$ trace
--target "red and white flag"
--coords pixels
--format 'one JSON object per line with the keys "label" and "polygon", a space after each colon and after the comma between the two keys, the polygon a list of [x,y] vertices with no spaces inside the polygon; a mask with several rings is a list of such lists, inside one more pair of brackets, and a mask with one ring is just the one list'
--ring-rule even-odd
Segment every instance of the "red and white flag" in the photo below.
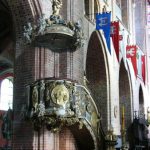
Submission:
{"label": "red and white flag", "polygon": [[117,58],[117,59],[119,63],[119,43],[120,39],[119,32],[119,22],[111,22],[111,34],[110,34],[112,38],[113,43]]}
{"label": "red and white flag", "polygon": [[137,78],[137,49],[136,45],[127,45],[126,48],[126,58],[130,58],[132,63],[135,75]]}

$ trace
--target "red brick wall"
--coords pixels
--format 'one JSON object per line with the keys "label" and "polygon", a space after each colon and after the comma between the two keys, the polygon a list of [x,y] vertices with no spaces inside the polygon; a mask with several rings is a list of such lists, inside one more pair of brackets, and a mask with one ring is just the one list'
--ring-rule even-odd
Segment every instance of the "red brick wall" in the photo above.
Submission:
{"label": "red brick wall", "polygon": [[119,97],[120,113],[120,125],[121,123],[122,108],[123,104],[125,108],[125,124],[126,128],[128,128],[131,122],[131,116],[133,115],[130,115],[134,112],[131,111],[132,106],[131,108],[132,104],[131,106],[131,95],[130,91],[129,78],[128,74],[125,68],[123,60],[122,60],[120,65],[119,78]]}
{"label": "red brick wall", "polygon": [[145,114],[144,109],[144,104],[143,91],[141,86],[140,85],[139,92],[139,110],[140,112],[138,113],[143,114],[141,113]]}
{"label": "red brick wall", "polygon": [[7,145],[7,141],[3,138],[2,131],[2,125],[3,121],[2,120],[2,116],[7,112],[3,111],[0,111],[0,118],[1,116],[0,123],[0,148],[5,147],[3,146]]}
{"label": "red brick wall", "polygon": [[35,49],[32,47],[24,45],[23,36],[23,26],[27,24],[27,22],[35,22],[33,21],[37,18],[39,11],[38,13],[39,10],[35,8],[35,1],[31,1],[15,0],[13,1],[9,0],[9,6],[10,6],[14,22],[14,26],[16,42],[15,53],[15,58],[14,79],[14,95],[13,108],[14,112],[13,131],[13,149],[33,149],[33,142],[34,134],[32,126],[32,124],[26,122],[21,120],[20,117],[20,111],[22,107],[22,105],[26,103],[25,91],[28,84],[35,80]]}
{"label": "red brick wall", "polygon": [[[44,128],[39,131],[41,132],[35,132],[34,134],[33,145],[32,149],[37,150],[37,149],[44,150],[77,150],[77,147],[75,139],[72,133],[69,129],[65,128],[64,128],[58,133],[52,133],[45,128]],[[27,142],[24,146],[24,149],[26,144],[27,146]]]}
{"label": "red brick wall", "polygon": [[[82,55],[83,51],[80,49],[74,52],[65,51],[62,53],[58,53],[54,52],[49,49],[45,48],[33,48],[35,47],[25,45],[23,39],[23,26],[27,24],[27,22],[31,22],[31,23],[35,22],[38,17],[42,13],[38,1],[32,0],[34,1],[14,0],[8,0],[9,5],[11,10],[14,23],[15,37],[16,41],[15,52],[15,57],[14,80],[14,96],[13,107],[14,111],[13,134],[13,149],[34,149],[33,144],[35,136],[33,129],[31,124],[24,121],[20,119],[20,112],[23,105],[27,103],[25,94],[26,90],[26,86],[37,79],[50,77],[57,78],[67,78],[72,80],[76,80],[81,82],[83,74],[83,62]],[[49,139],[47,136],[43,145],[49,145]],[[43,134],[47,135],[47,131]],[[41,135],[37,138],[42,138]]]}
{"label": "red brick wall", "polygon": [[70,130],[69,130],[66,128],[60,132],[59,137],[59,150],[77,150],[77,147],[76,142],[73,135]]}
{"label": "red brick wall", "polygon": [[103,54],[101,45],[98,43],[100,43],[98,38],[95,32],[91,36],[89,43],[87,54],[86,66],[86,70],[87,78],[89,82],[89,85],[90,89],[92,92],[93,97],[96,102],[103,119],[102,125],[103,125],[105,131],[107,128],[107,92],[107,88],[106,71],[106,65],[104,61],[104,56]]}

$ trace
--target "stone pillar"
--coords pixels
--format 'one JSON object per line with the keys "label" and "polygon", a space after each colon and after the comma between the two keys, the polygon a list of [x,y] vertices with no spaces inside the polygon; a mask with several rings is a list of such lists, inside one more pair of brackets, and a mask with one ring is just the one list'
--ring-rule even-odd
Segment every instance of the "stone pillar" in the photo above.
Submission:
{"label": "stone pillar", "polygon": [[117,139],[115,134],[114,136],[113,129],[109,129],[107,132],[105,139],[105,143],[106,143],[107,150],[115,150],[115,146],[117,143]]}
{"label": "stone pillar", "polygon": [[13,105],[14,103],[13,109],[14,113],[13,128],[13,137],[12,139],[13,149],[42,149],[42,150],[46,149],[50,149],[52,143],[56,144],[53,149],[60,149],[56,147],[59,142],[59,137],[55,134],[50,133],[50,131],[46,131],[45,128],[41,131],[34,131],[33,127],[31,122],[27,122],[22,118],[21,114],[25,111],[24,108],[28,104],[27,99],[26,90],[29,84],[39,79],[46,78],[52,78],[55,80],[64,79],[71,80],[75,80],[80,83],[82,82],[83,72],[83,51],[79,48],[74,51],[70,51],[70,49],[65,49],[59,52],[51,49],[44,46],[35,46],[31,44],[25,44],[23,35],[24,31],[24,25],[25,27],[29,21],[33,27],[37,24],[37,20],[42,13],[41,5],[42,5],[41,1],[37,1],[33,0],[34,1],[12,0],[14,1],[8,0],[10,6],[13,13],[13,19],[15,22],[16,43],[15,54],[15,60],[14,77],[15,75],[14,84],[14,98]]}

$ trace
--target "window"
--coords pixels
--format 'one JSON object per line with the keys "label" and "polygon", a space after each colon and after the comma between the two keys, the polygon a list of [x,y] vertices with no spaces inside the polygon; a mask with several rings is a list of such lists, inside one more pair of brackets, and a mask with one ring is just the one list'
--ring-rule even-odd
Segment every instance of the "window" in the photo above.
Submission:
{"label": "window", "polygon": [[94,19],[96,19],[96,13],[98,13],[99,12],[98,7],[98,5],[97,0],[94,0]]}
{"label": "window", "polygon": [[0,93],[0,110],[8,110],[10,107],[12,110],[13,95],[13,85],[12,81],[8,78],[7,78],[3,80],[2,79],[1,86],[0,90],[1,88]]}
{"label": "window", "polygon": [[89,0],[84,0],[85,8],[85,15],[88,16],[89,16]]}
{"label": "window", "polygon": [[96,13],[100,12],[99,11],[99,7],[98,3],[99,5],[98,0],[84,0],[85,10],[85,16],[92,21],[95,21],[96,15]]}

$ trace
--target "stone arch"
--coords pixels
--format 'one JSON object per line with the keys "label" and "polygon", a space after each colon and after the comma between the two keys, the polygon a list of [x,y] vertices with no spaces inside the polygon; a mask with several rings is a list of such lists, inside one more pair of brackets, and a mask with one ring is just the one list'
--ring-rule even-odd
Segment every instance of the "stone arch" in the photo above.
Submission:
{"label": "stone arch", "polygon": [[139,91],[139,112],[140,114],[144,114],[144,103],[143,90],[141,85],[140,84]]}
{"label": "stone arch", "polygon": [[9,42],[10,44],[13,40],[13,36],[14,34],[13,29],[14,25],[13,27],[13,21],[12,14],[11,12],[8,4],[7,1],[3,0],[1,1],[0,2],[0,53],[1,53],[9,46]]}
{"label": "stone arch", "polygon": [[105,45],[102,38],[101,33],[97,31],[94,31],[91,35],[88,45],[86,63],[86,70],[87,80],[89,81],[89,85],[88,86],[91,91],[91,92],[96,103],[99,111],[101,113],[102,121],[102,126],[105,132],[107,130],[109,123],[109,111],[108,113],[109,107],[109,100],[108,102],[109,96],[109,77],[108,60]]}
{"label": "stone arch", "polygon": [[[0,106],[1,104],[0,111],[3,112],[8,112],[8,108],[11,107],[12,110],[13,96],[13,82],[10,81],[13,81],[13,70],[14,50],[14,39],[15,41],[14,34],[15,36],[14,27],[12,15],[10,8],[7,2],[7,0],[1,0],[0,3]],[[0,146],[2,146],[6,145],[11,146],[11,142],[9,145],[8,143],[4,141],[8,141],[7,139],[11,137],[9,136],[5,136],[7,135],[5,134],[10,135],[10,130],[6,129],[5,133],[3,132],[1,133],[4,133],[0,140],[2,141]],[[0,128],[4,127],[4,123],[0,125]]]}
{"label": "stone arch", "polygon": [[[90,132],[86,127],[84,124],[80,130],[79,128],[79,124],[75,124],[69,127],[63,127],[60,132],[54,133],[46,130],[48,129],[44,128],[40,131],[41,137],[41,139],[36,136],[35,137],[32,149],[39,149],[39,147],[43,148],[43,150],[46,149],[53,150],[57,149],[62,150],[90,150],[94,149],[97,150],[97,146],[96,148],[95,145],[93,138],[90,133]],[[46,139],[47,137],[49,140],[45,145],[44,143],[46,142],[42,141],[42,138]],[[34,134],[37,135],[37,133]],[[86,143],[85,141],[86,139]]]}
{"label": "stone arch", "polygon": [[[83,126],[80,130],[79,127],[79,125],[77,124],[74,125],[69,128],[69,129],[71,132],[74,138],[75,142],[74,144],[78,147],[77,148],[76,150],[81,150],[85,149],[87,150],[96,149],[94,150],[98,149],[97,144],[99,144],[92,136],[92,135],[86,126],[84,124]],[[84,140],[82,139],[86,139],[86,143]]]}
{"label": "stone arch", "polygon": [[59,149],[70,150],[68,149],[74,150],[78,150],[77,146],[78,148],[78,146],[75,138],[70,129],[66,128],[64,128],[64,129],[60,131],[59,136]]}
{"label": "stone arch", "polygon": [[7,73],[12,73],[13,68],[14,52],[14,26],[13,21],[12,14],[10,10],[10,8],[7,2],[8,1],[3,0],[1,1],[0,2],[0,56],[1,54],[0,61],[0,77]]}
{"label": "stone arch", "polygon": [[12,109],[13,103],[13,81],[12,83],[13,79],[12,76],[9,76],[5,78],[1,81],[0,82],[1,82],[0,85],[0,101],[1,99],[0,104],[0,110],[3,110],[8,111],[10,107],[10,109]]}
{"label": "stone arch", "polygon": [[122,124],[122,116],[123,106],[125,111],[125,114],[124,112],[125,124],[125,125],[126,130],[129,126],[132,120],[132,115],[133,111],[132,106],[132,100],[130,88],[131,87],[130,82],[129,76],[122,58],[120,65],[119,76],[119,99],[120,115],[120,124]]}

